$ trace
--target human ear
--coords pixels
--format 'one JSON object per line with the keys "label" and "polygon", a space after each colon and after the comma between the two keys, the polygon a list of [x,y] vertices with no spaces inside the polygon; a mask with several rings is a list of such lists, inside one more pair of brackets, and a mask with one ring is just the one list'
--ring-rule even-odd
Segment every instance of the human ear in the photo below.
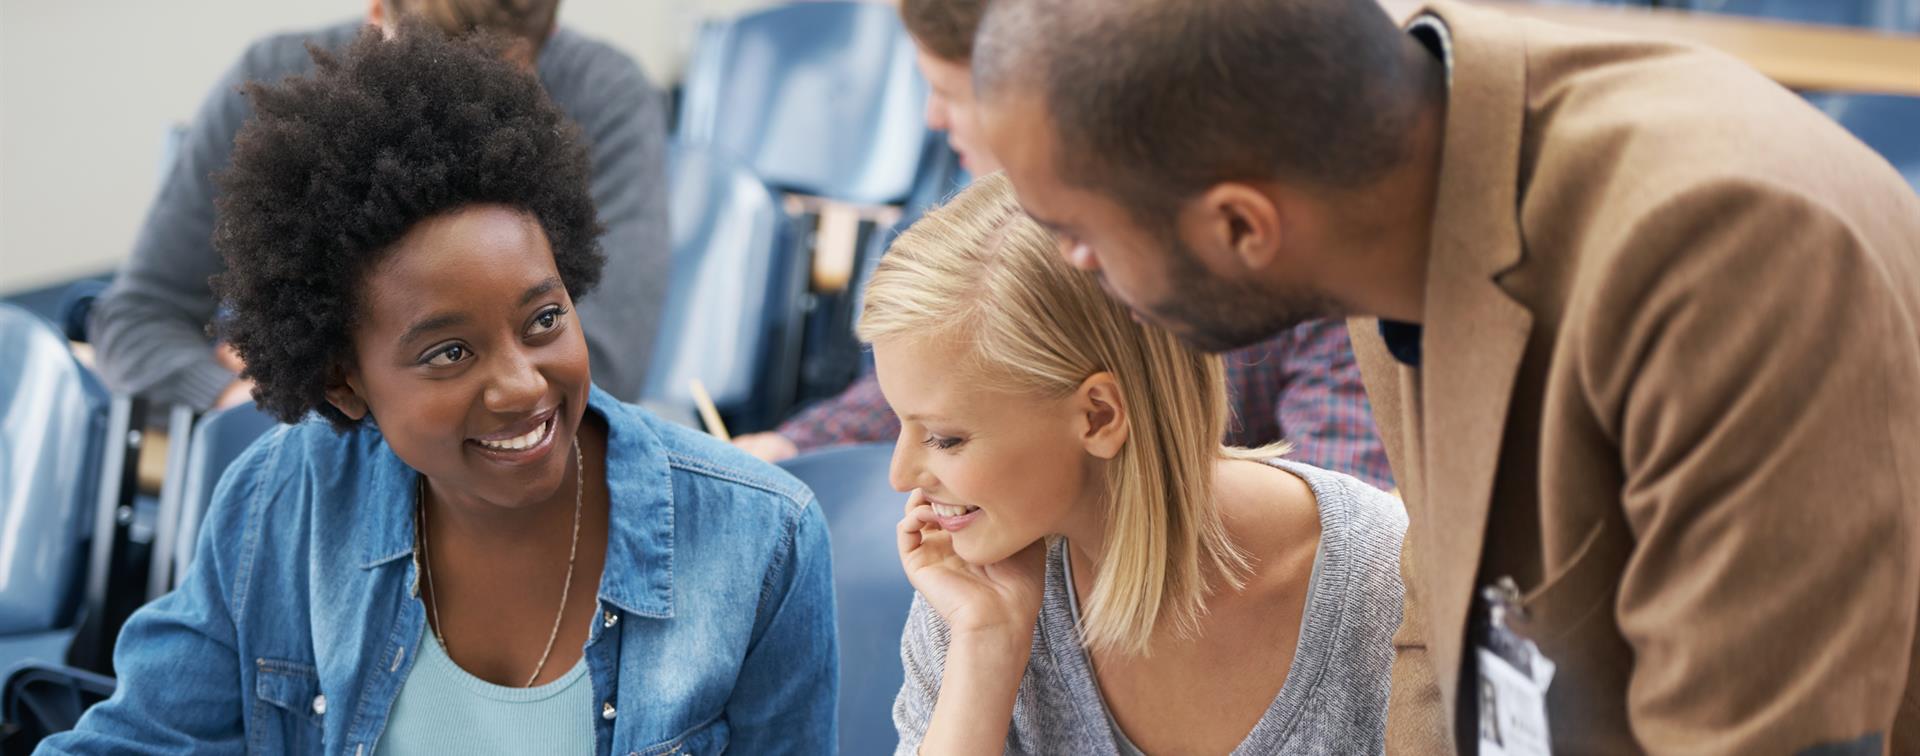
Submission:
{"label": "human ear", "polygon": [[1079,440],[1090,455],[1103,459],[1112,459],[1118,455],[1129,437],[1128,410],[1118,382],[1110,372],[1099,372],[1085,379],[1072,398],[1076,415],[1084,419],[1084,425]]}
{"label": "human ear", "polygon": [[325,394],[328,402],[344,415],[355,421],[362,420],[369,412],[369,407],[365,399],[365,394],[356,369],[353,365],[335,367],[331,372]]}

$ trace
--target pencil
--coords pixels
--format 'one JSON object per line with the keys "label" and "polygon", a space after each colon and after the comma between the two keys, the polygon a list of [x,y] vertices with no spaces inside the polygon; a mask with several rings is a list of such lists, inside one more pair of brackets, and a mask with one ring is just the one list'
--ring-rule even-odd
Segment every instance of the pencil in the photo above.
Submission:
{"label": "pencil", "polygon": [[690,383],[691,392],[696,403],[698,411],[708,432],[722,440],[730,442],[731,438],[707,389],[699,379],[693,379]]}

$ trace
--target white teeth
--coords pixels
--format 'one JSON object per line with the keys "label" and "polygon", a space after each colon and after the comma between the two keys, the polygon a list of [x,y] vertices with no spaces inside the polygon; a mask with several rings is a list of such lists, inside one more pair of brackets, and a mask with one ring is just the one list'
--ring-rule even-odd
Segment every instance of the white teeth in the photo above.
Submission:
{"label": "white teeth", "polygon": [[978,508],[969,506],[934,503],[931,504],[937,516],[946,517],[955,517],[962,516]]}
{"label": "white teeth", "polygon": [[541,424],[533,430],[526,434],[518,437],[497,441],[489,441],[475,440],[479,444],[487,448],[506,451],[516,451],[531,448],[542,442],[551,429],[552,422],[550,420]]}

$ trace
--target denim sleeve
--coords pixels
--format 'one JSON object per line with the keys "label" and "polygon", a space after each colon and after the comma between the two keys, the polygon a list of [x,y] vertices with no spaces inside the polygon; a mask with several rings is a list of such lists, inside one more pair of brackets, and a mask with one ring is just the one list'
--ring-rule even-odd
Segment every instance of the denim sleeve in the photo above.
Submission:
{"label": "denim sleeve", "polygon": [[271,443],[253,446],[222,478],[197,542],[195,557],[179,588],[136,611],[123,627],[113,654],[118,684],[112,697],[89,710],[73,730],[44,740],[37,754],[210,754],[243,753],[246,749],[241,692],[244,688],[235,621],[237,597],[233,575],[243,545],[249,505],[258,490]]}
{"label": "denim sleeve", "polygon": [[730,752],[758,754],[814,754],[835,752],[838,657],[830,547],[825,520],[818,504],[810,499],[806,507],[796,510],[785,549],[769,571],[762,593],[758,632],[746,656],[726,713],[731,734]]}

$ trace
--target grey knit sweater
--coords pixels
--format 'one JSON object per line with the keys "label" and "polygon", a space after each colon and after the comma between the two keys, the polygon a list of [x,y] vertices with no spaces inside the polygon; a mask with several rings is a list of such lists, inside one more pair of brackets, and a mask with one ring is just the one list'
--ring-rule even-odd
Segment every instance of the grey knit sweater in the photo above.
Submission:
{"label": "grey knit sweater", "polygon": [[[1283,460],[1275,464],[1306,480],[1315,495],[1321,519],[1322,538],[1295,655],[1282,688],[1261,719],[1236,750],[1235,754],[1373,754],[1383,752],[1393,634],[1401,617],[1402,589],[1397,563],[1407,519],[1399,500],[1346,475]],[[1050,549],[1043,599],[1028,668],[1018,691],[1005,751],[1011,754],[1118,754],[1115,734],[1085,652],[1078,643],[1068,594],[1063,541]],[[892,712],[900,740],[898,754],[913,754],[927,731],[937,696],[950,633],[945,622],[916,594],[901,644],[906,678]]]}
{"label": "grey knit sweater", "polygon": [[[207,280],[225,267],[212,245],[216,189],[213,176],[227,167],[235,135],[251,113],[239,86],[248,81],[272,82],[314,70],[307,44],[334,51],[345,47],[365,25],[354,21],[313,30],[275,35],[254,42],[217,83],[197,113],[140,230],[131,255],[91,313],[90,332],[101,371],[114,391],[206,409],[236,376],[215,361],[206,330],[219,306]],[[634,61],[612,47],[562,28],[546,43],[537,62],[538,76],[551,98],[585,132],[593,166],[592,193],[605,232],[600,241],[607,258],[598,289],[577,304],[589,347],[594,382],[621,400],[639,400],[667,285],[671,259],[667,219],[665,102]]]}

